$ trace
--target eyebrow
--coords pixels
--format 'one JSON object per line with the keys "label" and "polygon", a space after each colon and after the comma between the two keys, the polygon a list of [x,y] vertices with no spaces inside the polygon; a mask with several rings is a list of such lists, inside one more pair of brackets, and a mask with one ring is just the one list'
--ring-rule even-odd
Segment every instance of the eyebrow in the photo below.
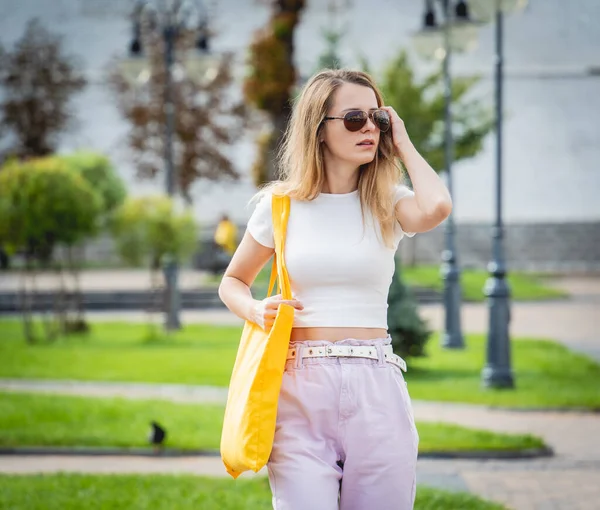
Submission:
{"label": "eyebrow", "polygon": [[[362,108],[358,107],[351,107],[353,108],[349,108],[342,110],[341,111],[341,112],[345,112],[355,110],[362,110]],[[371,111],[376,110],[379,108],[377,107],[373,107],[375,108],[371,108],[367,111]]]}

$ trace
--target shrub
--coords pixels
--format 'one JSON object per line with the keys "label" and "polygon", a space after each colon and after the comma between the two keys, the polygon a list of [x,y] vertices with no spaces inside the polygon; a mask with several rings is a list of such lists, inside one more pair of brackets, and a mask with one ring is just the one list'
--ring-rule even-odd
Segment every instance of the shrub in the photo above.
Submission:
{"label": "shrub", "polygon": [[426,324],[420,317],[418,313],[416,299],[411,290],[407,287],[402,278],[400,261],[396,259],[395,271],[390,288],[388,299],[388,327],[392,340],[392,345],[395,353],[403,357],[416,356],[423,356],[425,345],[431,333]]}

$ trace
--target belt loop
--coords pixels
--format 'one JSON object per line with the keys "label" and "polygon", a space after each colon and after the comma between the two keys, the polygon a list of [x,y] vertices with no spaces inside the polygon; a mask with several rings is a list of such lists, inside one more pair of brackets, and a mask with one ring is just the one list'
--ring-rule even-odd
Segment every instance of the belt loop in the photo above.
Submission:
{"label": "belt loop", "polygon": [[304,346],[301,344],[296,344],[292,347],[296,350],[296,356],[294,360],[294,368],[297,369],[303,368],[303,356],[302,358]]}
{"label": "belt loop", "polygon": [[375,346],[377,350],[378,356],[378,365],[383,367],[386,363],[385,357],[381,343],[377,343]]}

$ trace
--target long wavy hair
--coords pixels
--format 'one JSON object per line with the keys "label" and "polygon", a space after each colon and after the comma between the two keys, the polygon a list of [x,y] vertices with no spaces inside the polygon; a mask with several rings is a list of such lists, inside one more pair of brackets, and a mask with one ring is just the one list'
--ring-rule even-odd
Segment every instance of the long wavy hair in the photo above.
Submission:
{"label": "long wavy hair", "polygon": [[[383,97],[371,77],[365,72],[343,69],[321,71],[313,76],[306,84],[295,102],[285,135],[278,154],[278,171],[280,180],[269,183],[259,193],[259,197],[269,191],[279,195],[288,195],[293,199],[301,201],[310,201],[318,196],[325,182],[326,176],[322,145],[319,141],[319,136],[324,124],[323,120],[331,108],[335,92],[346,82],[371,88],[375,93],[378,107],[383,106]],[[360,167],[358,187],[364,221],[365,211],[369,211],[379,224],[382,239],[387,246],[393,246],[394,225],[395,221],[393,197],[393,189],[401,181],[402,170],[395,158],[391,130],[381,134],[377,151],[373,161]]]}

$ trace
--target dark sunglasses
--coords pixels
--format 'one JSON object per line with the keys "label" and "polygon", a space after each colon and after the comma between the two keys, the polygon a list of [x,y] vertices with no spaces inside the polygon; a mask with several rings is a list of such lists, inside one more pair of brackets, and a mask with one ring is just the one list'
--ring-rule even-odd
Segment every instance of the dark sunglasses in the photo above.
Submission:
{"label": "dark sunglasses", "polygon": [[343,117],[337,116],[338,117],[330,116],[324,118],[324,121],[329,120],[340,119],[344,121],[344,125],[346,129],[352,132],[358,131],[364,127],[369,117],[373,122],[382,132],[386,132],[390,128],[391,122],[389,114],[386,110],[378,109],[367,112],[360,110],[352,110],[347,112]]}

